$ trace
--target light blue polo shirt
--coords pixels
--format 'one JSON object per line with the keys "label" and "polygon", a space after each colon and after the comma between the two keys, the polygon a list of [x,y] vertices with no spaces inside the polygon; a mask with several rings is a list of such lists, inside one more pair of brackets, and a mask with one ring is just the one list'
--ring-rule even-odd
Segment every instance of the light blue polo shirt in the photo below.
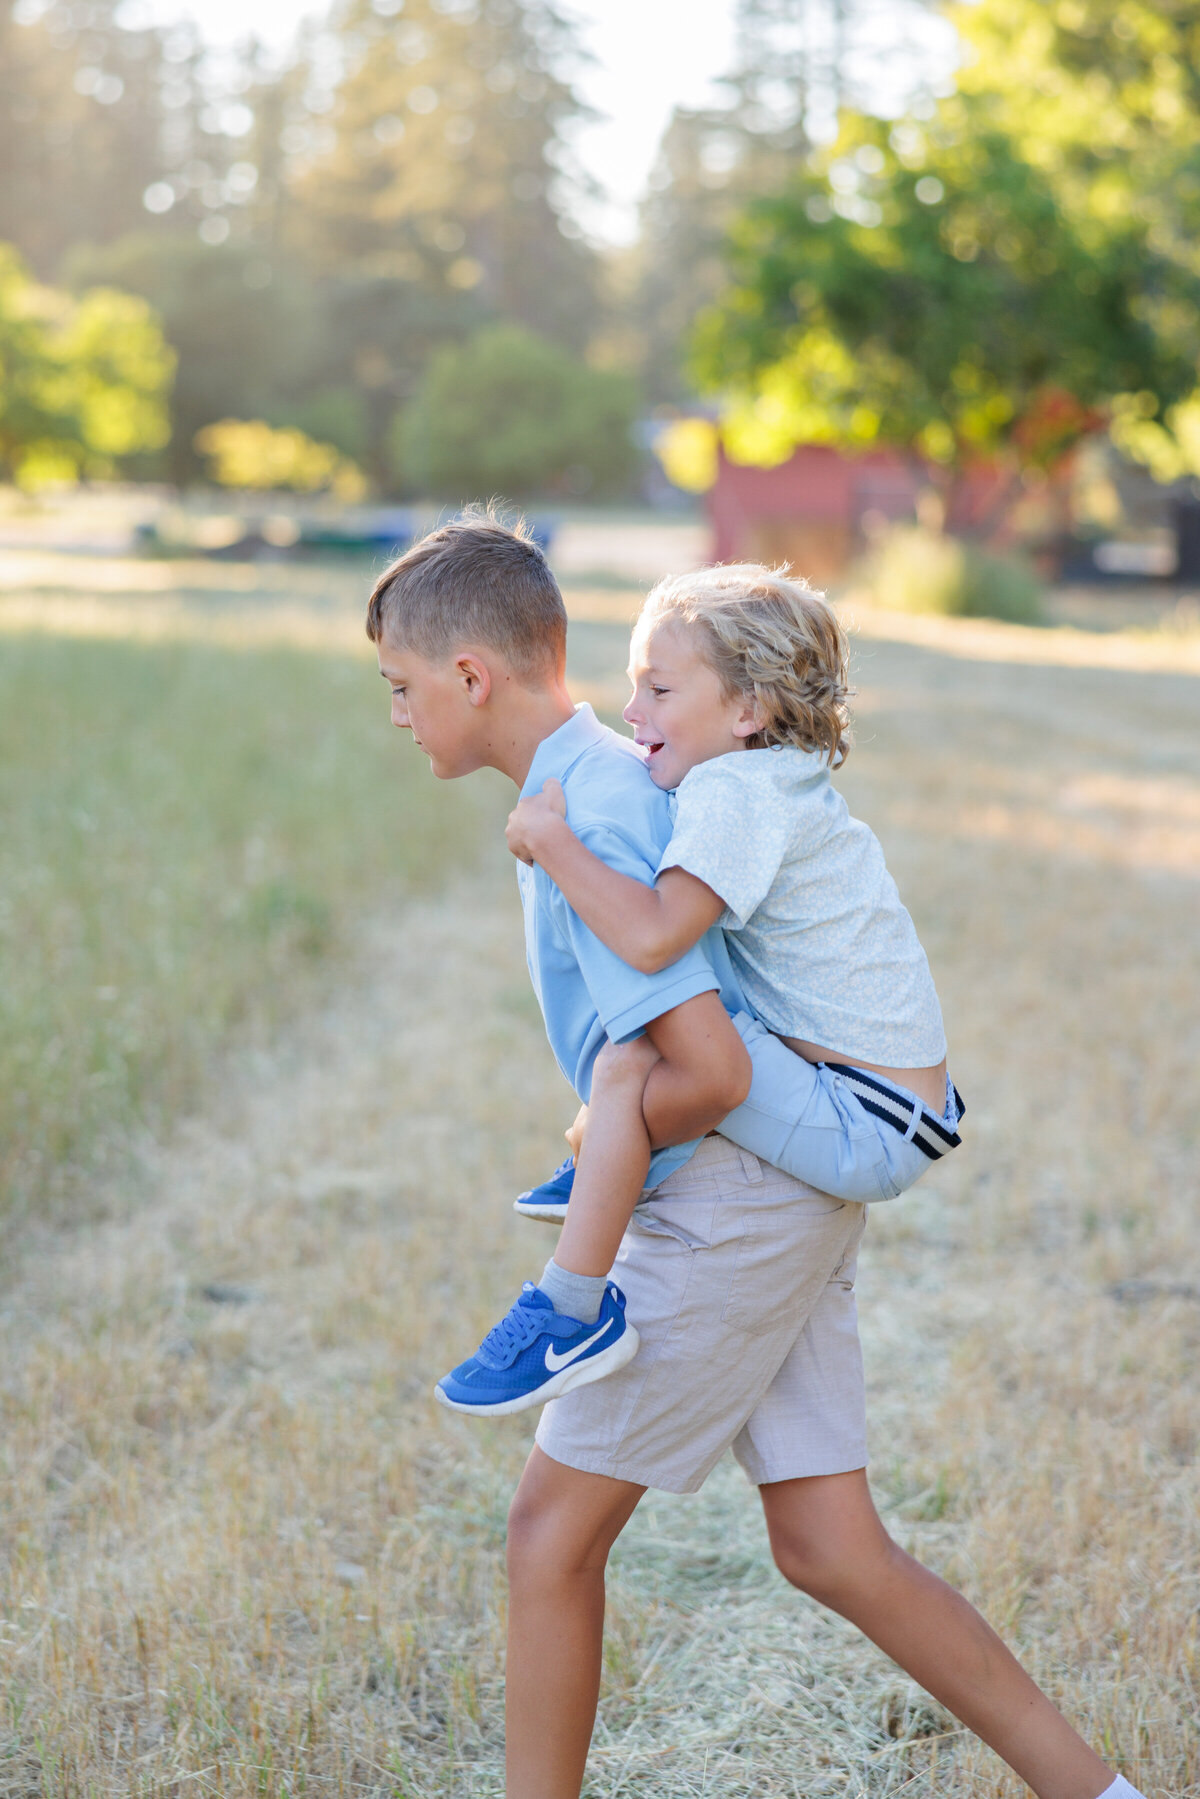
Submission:
{"label": "light blue polo shirt", "polygon": [[[721,932],[715,928],[676,962],[654,975],[637,972],[607,948],[584,924],[540,866],[516,864],[525,924],[528,966],[555,1059],[582,1101],[590,1095],[594,1059],[607,1038],[619,1043],[639,1035],[646,1023],[701,993],[717,990],[730,1013],[745,1009]],[[559,779],[566,797],[568,823],[582,842],[610,867],[651,886],[673,828],[668,796],[651,782],[634,743],[600,724],[589,704],[582,704],[573,717],[538,746],[521,797],[539,793],[547,778]],[[653,1156],[647,1186],[654,1186],[690,1158],[697,1145],[693,1142],[660,1150]]]}

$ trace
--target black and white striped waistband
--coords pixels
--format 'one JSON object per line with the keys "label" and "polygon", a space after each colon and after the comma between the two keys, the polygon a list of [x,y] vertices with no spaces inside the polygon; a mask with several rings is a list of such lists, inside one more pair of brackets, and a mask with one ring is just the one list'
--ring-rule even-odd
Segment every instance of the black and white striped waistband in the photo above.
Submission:
{"label": "black and white striped waistband", "polygon": [[[864,1110],[887,1123],[912,1142],[930,1159],[939,1159],[961,1144],[961,1137],[938,1120],[918,1097],[907,1099],[877,1077],[855,1066],[826,1064],[855,1095]],[[965,1106],[955,1086],[953,1091],[959,1119],[965,1114]],[[915,1111],[917,1118],[916,1129],[912,1128]]]}

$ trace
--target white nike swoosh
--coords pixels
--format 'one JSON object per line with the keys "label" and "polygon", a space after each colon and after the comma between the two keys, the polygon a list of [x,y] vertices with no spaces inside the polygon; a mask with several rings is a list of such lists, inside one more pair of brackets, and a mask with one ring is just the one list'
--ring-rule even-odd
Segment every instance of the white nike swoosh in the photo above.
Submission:
{"label": "white nike swoosh", "polygon": [[561,1354],[548,1347],[545,1356],[545,1365],[548,1372],[555,1373],[570,1364],[581,1356],[606,1333],[613,1323],[611,1316],[602,1327],[591,1337],[568,1352]]}

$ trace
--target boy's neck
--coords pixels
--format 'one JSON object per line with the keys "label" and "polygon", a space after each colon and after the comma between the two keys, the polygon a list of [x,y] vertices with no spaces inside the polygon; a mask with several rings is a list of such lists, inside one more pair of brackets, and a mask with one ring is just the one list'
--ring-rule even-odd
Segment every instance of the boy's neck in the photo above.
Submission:
{"label": "boy's neck", "polygon": [[503,703],[496,711],[488,745],[487,763],[508,776],[519,789],[523,786],[537,750],[541,743],[574,717],[575,706],[564,684],[557,682],[550,686],[530,689],[513,686],[503,696]]}

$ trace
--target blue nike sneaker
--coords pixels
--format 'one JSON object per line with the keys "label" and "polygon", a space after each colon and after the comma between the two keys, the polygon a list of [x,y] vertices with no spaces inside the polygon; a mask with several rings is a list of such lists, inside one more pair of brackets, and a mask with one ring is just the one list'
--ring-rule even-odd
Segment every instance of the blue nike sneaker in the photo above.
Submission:
{"label": "blue nike sneaker", "polygon": [[626,1364],[637,1353],[638,1333],[625,1319],[625,1297],[613,1283],[607,1286],[598,1320],[592,1325],[557,1314],[548,1296],[532,1283],[526,1282],[516,1303],[484,1339],[476,1353],[439,1381],[434,1394],[442,1404],[455,1411],[485,1415],[505,1415],[537,1406],[576,1387],[599,1380]]}
{"label": "blue nike sneaker", "polygon": [[562,1224],[573,1187],[575,1169],[574,1158],[569,1156],[554,1172],[551,1177],[540,1185],[519,1195],[512,1208],[519,1214],[532,1219]]}

